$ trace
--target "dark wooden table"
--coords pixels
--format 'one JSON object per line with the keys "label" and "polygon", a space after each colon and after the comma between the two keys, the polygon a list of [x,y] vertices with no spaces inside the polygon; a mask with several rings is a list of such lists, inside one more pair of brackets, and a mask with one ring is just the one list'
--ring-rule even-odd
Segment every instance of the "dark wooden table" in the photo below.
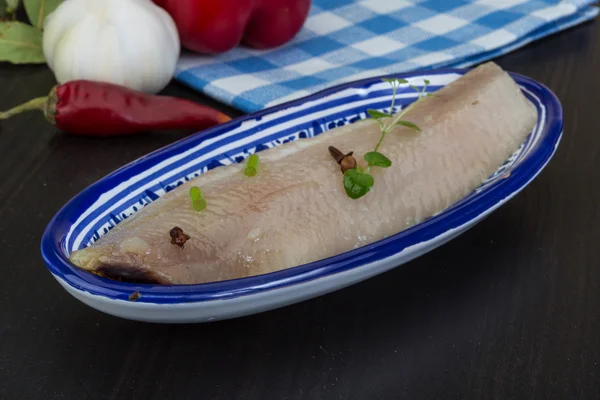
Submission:
{"label": "dark wooden table", "polygon": [[[558,151],[544,172],[522,193],[469,232],[420,259],[358,285],[304,303],[245,318],[201,325],[158,325],[132,322],[105,315],[80,303],[64,291],[45,268],[39,252],[40,236],[53,214],[72,196],[109,172],[185,134],[150,134],[111,140],[70,137],[57,132],[39,114],[24,115],[0,124],[0,399],[343,399],[599,399],[600,391],[600,24],[592,22],[543,40],[497,60],[505,69],[525,74],[548,85],[561,99],[565,113],[565,135]],[[0,110],[46,93],[55,81],[45,66],[12,66],[0,63]],[[217,104],[174,82],[165,92],[210,104]],[[238,112],[216,105],[233,116]]]}

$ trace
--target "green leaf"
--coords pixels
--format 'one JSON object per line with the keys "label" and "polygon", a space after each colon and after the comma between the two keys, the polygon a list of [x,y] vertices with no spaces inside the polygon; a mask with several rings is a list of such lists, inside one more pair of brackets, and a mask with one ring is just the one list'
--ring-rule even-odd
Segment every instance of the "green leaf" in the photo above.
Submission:
{"label": "green leaf", "polygon": [[415,91],[420,93],[421,91],[422,90],[418,87],[413,85],[409,85],[414,91],[415,89]]}
{"label": "green leaf", "polygon": [[424,81],[425,85],[429,85],[430,83],[430,81],[425,79]]}
{"label": "green leaf", "polygon": [[372,175],[365,173],[361,173],[354,169],[350,169],[345,172],[344,177],[344,187],[346,192],[349,197],[353,199],[357,199],[365,195],[370,191],[374,184],[374,179]]}
{"label": "green leaf", "polygon": [[394,78],[383,78],[382,80],[383,82],[392,83],[403,84],[408,83],[408,81],[404,79]]}
{"label": "green leaf", "polygon": [[421,130],[417,125],[413,123],[408,121],[401,120],[396,123],[398,125],[399,125],[414,129],[420,132]]}
{"label": "green leaf", "polygon": [[192,200],[193,201],[202,198],[202,194],[200,189],[198,187],[194,186],[190,188],[189,193]]}
{"label": "green leaf", "polygon": [[12,21],[0,23],[0,61],[7,61],[15,64],[32,63],[44,63],[45,59],[42,49],[42,33],[35,28],[20,22]]}
{"label": "green leaf", "polygon": [[25,9],[29,19],[32,25],[39,29],[42,29],[45,18],[61,4],[62,0],[24,0]]}
{"label": "green leaf", "polygon": [[190,188],[189,193],[190,197],[192,201],[192,205],[195,210],[199,212],[204,210],[206,207],[206,201],[203,197],[201,190],[198,187],[194,186]]}
{"label": "green leaf", "polygon": [[392,115],[382,112],[372,109],[368,109],[367,112],[371,118],[376,119],[392,117],[390,116]]}
{"label": "green leaf", "polygon": [[256,175],[259,163],[259,156],[256,154],[252,154],[248,159],[247,166],[244,171],[244,175],[251,177]]}
{"label": "green leaf", "polygon": [[373,151],[374,152],[370,152],[366,153],[364,157],[367,162],[369,166],[376,166],[384,168],[388,168],[392,165],[392,161],[384,155],[381,153]]}
{"label": "green leaf", "polygon": [[204,198],[201,198],[197,199],[192,202],[193,206],[194,209],[199,212],[204,211],[202,210],[206,209],[207,204],[205,199]]}

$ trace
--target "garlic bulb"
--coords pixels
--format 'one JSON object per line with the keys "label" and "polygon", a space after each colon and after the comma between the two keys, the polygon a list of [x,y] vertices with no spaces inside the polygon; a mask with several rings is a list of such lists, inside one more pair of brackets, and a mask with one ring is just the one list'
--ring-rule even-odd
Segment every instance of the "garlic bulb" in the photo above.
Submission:
{"label": "garlic bulb", "polygon": [[99,81],[117,84],[148,93],[156,93],[167,85],[174,74],[180,51],[180,43],[176,26],[169,14],[150,0],[66,0],[46,18],[44,25],[43,48],[47,62],[59,83],[80,79]]}

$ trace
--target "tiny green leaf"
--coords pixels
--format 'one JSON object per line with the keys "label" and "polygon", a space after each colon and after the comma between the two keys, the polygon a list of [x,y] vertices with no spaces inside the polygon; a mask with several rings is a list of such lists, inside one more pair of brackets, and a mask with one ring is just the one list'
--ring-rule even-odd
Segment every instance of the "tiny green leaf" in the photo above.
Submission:
{"label": "tiny green leaf", "polygon": [[382,112],[372,109],[368,109],[367,112],[371,118],[376,119],[392,117],[390,116],[392,115]]}
{"label": "tiny green leaf", "polygon": [[404,79],[398,78],[383,78],[382,81],[385,82],[395,84],[393,83],[399,84],[403,84],[408,83],[408,81]]}
{"label": "tiny green leaf", "polygon": [[425,79],[424,81],[425,85],[429,85],[430,83],[430,81]]}
{"label": "tiny green leaf", "polygon": [[204,198],[200,198],[198,199],[193,201],[193,208],[197,211],[199,212],[204,210],[206,208],[207,204],[205,199]]}
{"label": "tiny green leaf", "polygon": [[414,129],[420,132],[421,130],[417,125],[413,123],[408,121],[401,120],[397,122],[397,125],[399,125]]}
{"label": "tiny green leaf", "polygon": [[410,87],[411,88],[417,92],[421,92],[421,89],[418,87],[413,85],[409,85]]}
{"label": "tiny green leaf", "polygon": [[244,171],[244,175],[251,177],[256,175],[259,163],[259,158],[257,154],[252,154],[248,159],[247,166]]}
{"label": "tiny green leaf", "polygon": [[62,0],[24,0],[24,4],[27,15],[32,25],[41,30],[43,28],[43,24],[46,17],[59,6]]}
{"label": "tiny green leaf", "polygon": [[15,64],[32,63],[44,63],[45,59],[42,49],[42,33],[33,27],[23,23],[14,21],[0,23],[0,61],[7,61]]}
{"label": "tiny green leaf", "polygon": [[206,201],[203,197],[201,190],[198,187],[195,186],[191,187],[189,191],[190,197],[192,201],[192,205],[195,210],[199,212],[204,210],[206,207]]}
{"label": "tiny green leaf", "polygon": [[370,152],[366,153],[364,157],[367,162],[369,166],[376,166],[384,168],[388,168],[392,165],[392,161],[384,155],[381,153],[373,151],[374,152]]}
{"label": "tiny green leaf", "polygon": [[346,192],[349,197],[353,199],[357,199],[365,195],[370,191],[374,184],[374,180],[373,176],[367,173],[361,173],[355,169],[350,169],[345,172],[344,177],[344,187]]}
{"label": "tiny green leaf", "polygon": [[194,186],[192,188],[191,186],[189,193],[192,200],[200,199],[202,196],[201,191],[198,187]]}

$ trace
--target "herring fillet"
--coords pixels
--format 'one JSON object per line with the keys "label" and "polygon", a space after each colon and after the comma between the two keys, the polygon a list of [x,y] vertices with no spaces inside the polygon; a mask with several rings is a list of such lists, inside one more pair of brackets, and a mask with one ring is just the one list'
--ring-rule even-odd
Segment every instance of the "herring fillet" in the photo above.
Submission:
{"label": "herring fillet", "polygon": [[[535,126],[538,113],[510,76],[491,61],[476,68],[413,107],[403,118],[418,125],[421,133],[405,127],[397,127],[385,137],[380,151],[392,160],[392,167],[371,169],[376,183],[368,194],[357,200],[348,199],[343,187],[343,176],[338,165],[329,153],[328,146],[335,146],[345,153],[353,150],[357,161],[374,148],[380,136],[379,124],[370,119],[326,132],[314,138],[298,140],[261,152],[259,173],[253,177],[243,175],[244,163],[214,169],[166,194],[118,225],[91,246],[71,253],[70,261],[79,267],[113,278],[137,282],[172,284],[193,284],[231,279],[267,273],[322,259],[368,244],[399,232],[443,210],[470,193],[500,166],[518,147]],[[200,187],[207,202],[207,208],[198,214],[192,207],[188,192],[192,185]],[[171,244],[169,232],[176,225],[191,237],[182,248]]]}

